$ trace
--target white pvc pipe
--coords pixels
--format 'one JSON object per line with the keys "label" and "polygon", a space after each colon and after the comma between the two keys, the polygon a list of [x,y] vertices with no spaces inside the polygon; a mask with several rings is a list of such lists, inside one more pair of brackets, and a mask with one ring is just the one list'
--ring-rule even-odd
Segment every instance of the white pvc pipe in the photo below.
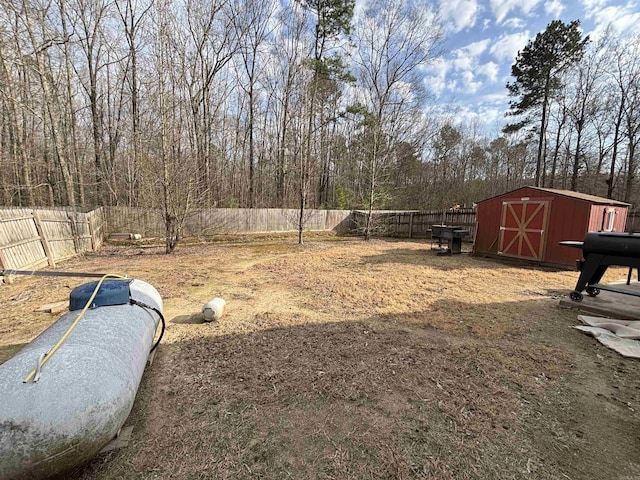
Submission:
{"label": "white pvc pipe", "polygon": [[202,311],[203,316],[205,321],[209,322],[220,319],[223,314],[226,306],[226,303],[224,299],[217,297],[204,304]]}

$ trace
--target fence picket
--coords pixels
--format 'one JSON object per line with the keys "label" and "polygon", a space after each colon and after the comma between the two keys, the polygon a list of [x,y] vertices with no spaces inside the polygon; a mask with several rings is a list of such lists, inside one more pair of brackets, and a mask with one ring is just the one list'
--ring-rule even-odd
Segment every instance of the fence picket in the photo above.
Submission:
{"label": "fence picket", "polygon": [[[186,217],[183,232],[183,236],[204,236],[222,234],[279,232],[291,232],[297,230],[298,217],[299,209],[246,209],[218,208],[195,211]],[[141,208],[119,207],[105,207],[106,223],[111,233],[139,233],[146,237],[164,237],[165,230],[160,210],[152,210]],[[305,230],[332,230],[337,228],[351,215],[351,211],[341,210],[307,210],[306,217]],[[342,226],[338,228],[342,231],[348,230]]]}
{"label": "fence picket", "polygon": [[[373,235],[415,238],[430,238],[430,230],[433,225],[442,224],[459,226],[469,231],[468,240],[473,240],[475,233],[475,210],[471,208],[462,208],[455,210],[450,209],[427,211],[374,211],[373,224],[374,222]],[[354,218],[357,232],[361,232],[365,226],[367,211],[354,211]]]}
{"label": "fence picket", "polygon": [[[99,248],[107,231],[114,232],[141,233],[145,236],[164,236],[164,224],[160,210],[123,207],[102,207],[86,213],[58,208],[43,209],[6,208],[0,207],[0,269],[17,269],[48,264],[55,267],[56,261]],[[190,236],[230,233],[286,232],[297,231],[298,209],[241,209],[221,208],[196,211],[185,220],[183,235]],[[374,234],[380,236],[395,236],[413,238],[429,238],[431,226],[443,223],[462,227],[470,232],[467,239],[472,241],[475,235],[475,210],[470,208],[426,211],[374,211]],[[307,210],[305,230],[362,231],[366,217],[366,211],[322,210]],[[640,231],[640,211],[629,211],[627,218],[627,231]]]}
{"label": "fence picket", "polygon": [[[80,254],[102,242],[103,224],[102,208],[89,213],[83,213],[70,209],[66,210],[58,208],[40,208],[32,210],[17,208],[0,208],[0,268],[5,269],[18,269],[35,268],[48,264],[53,267],[57,261]],[[88,219],[95,215],[99,222],[95,229],[95,242],[88,230]]]}

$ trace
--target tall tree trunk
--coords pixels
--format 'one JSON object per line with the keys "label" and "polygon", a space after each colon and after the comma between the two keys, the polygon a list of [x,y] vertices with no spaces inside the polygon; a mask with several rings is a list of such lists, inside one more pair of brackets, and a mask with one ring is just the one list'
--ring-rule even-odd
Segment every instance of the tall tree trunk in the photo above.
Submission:
{"label": "tall tree trunk", "polygon": [[45,60],[46,48],[37,41],[31,20],[29,9],[25,1],[23,1],[24,17],[26,29],[34,52],[36,66],[43,92],[44,100],[50,124],[51,132],[53,139],[56,158],[62,174],[66,192],[66,200],[69,206],[76,207],[76,200],[72,177],[64,143],[62,137],[62,131],[59,124],[60,112],[59,106],[55,100],[55,96],[53,92],[52,77],[51,73],[48,69]]}
{"label": "tall tree trunk", "polygon": [[249,149],[248,153],[249,175],[249,199],[248,204],[249,208],[255,208],[255,163],[254,156],[255,158],[254,137],[254,84],[253,71],[252,71],[249,78],[249,90],[248,95],[249,107],[248,137]]}
{"label": "tall tree trunk", "polygon": [[288,130],[288,123],[289,105],[291,84],[293,80],[291,77],[291,68],[289,68],[287,82],[284,93],[281,124],[279,140],[276,180],[276,196],[277,204],[281,207],[285,207],[285,176],[286,142]]}
{"label": "tall tree trunk", "polygon": [[19,191],[21,195],[24,188],[26,206],[34,206],[34,200],[31,179],[30,164],[27,160],[22,142],[23,133],[22,133],[18,115],[17,94],[17,90],[7,67],[2,51],[0,51],[0,79],[6,88],[7,94],[5,97],[5,107],[7,111],[9,147],[14,164],[20,168],[20,175],[15,179],[19,181],[20,186]]}
{"label": "tall tree trunk", "polygon": [[299,207],[298,230],[298,244],[303,245],[304,219],[306,204],[308,185],[308,179],[311,160],[311,140],[313,133],[314,107],[317,89],[316,84],[317,78],[313,79],[312,94],[310,99],[309,114],[307,125],[307,131],[305,135],[305,146],[303,151],[299,158],[300,167],[299,168]]}
{"label": "tall tree trunk", "polygon": [[625,185],[624,202],[631,203],[631,197],[635,178],[636,166],[635,151],[636,147],[636,143],[634,138],[630,135],[628,146],[628,162],[627,175]]}
{"label": "tall tree trunk", "polygon": [[364,240],[367,241],[370,239],[371,235],[374,205],[375,201],[375,190],[377,186],[377,172],[379,148],[379,134],[377,130],[378,126],[374,124],[375,132],[374,131],[373,148],[371,153],[369,179],[369,189],[366,223],[364,233]]}
{"label": "tall tree trunk", "polygon": [[536,168],[535,177],[535,187],[541,187],[541,177],[542,179],[541,171],[545,162],[544,163],[544,158],[546,155],[545,141],[546,137],[546,132],[547,114],[550,84],[550,76],[547,75],[542,106],[542,117],[541,117],[538,147]]}
{"label": "tall tree trunk", "polygon": [[83,175],[78,153],[77,128],[76,116],[73,97],[72,84],[72,69],[69,36],[67,25],[67,17],[65,9],[65,4],[66,0],[59,0],[58,4],[64,40],[64,46],[67,104],[67,114],[69,126],[70,144],[69,143],[70,158],[77,180],[79,201],[81,206],[86,206]]}
{"label": "tall tree trunk", "polygon": [[115,3],[124,27],[125,38],[127,42],[130,67],[131,118],[132,134],[132,156],[127,162],[127,178],[128,182],[127,203],[130,206],[137,206],[140,200],[139,196],[140,192],[142,173],[140,169],[140,122],[139,99],[138,72],[138,58],[135,44],[140,23],[153,4],[149,4],[136,21],[133,0],[126,0],[125,11],[122,11],[118,2]]}
{"label": "tall tree trunk", "polygon": [[108,204],[109,194],[103,190],[103,184],[109,182],[109,176],[105,165],[103,165],[102,156],[102,150],[101,117],[98,108],[97,82],[90,67],[89,73],[91,86],[90,87],[89,98],[92,126],[92,133],[94,152],[94,166],[96,174],[95,177],[98,188],[98,194],[101,199],[103,204]]}
{"label": "tall tree trunk", "polygon": [[563,113],[561,122],[559,123],[555,141],[553,156],[552,164],[552,168],[550,176],[550,183],[549,187],[554,188],[555,179],[557,166],[557,161],[559,153],[560,147],[560,140],[561,132],[566,120],[566,114],[563,108]]}
{"label": "tall tree trunk", "polygon": [[615,170],[617,161],[618,147],[620,140],[620,128],[622,123],[625,105],[625,97],[623,94],[621,97],[615,125],[614,134],[609,176],[606,182],[607,184],[607,198],[611,199],[613,198],[613,194],[615,178]]}
{"label": "tall tree trunk", "polygon": [[571,191],[577,191],[577,186],[578,176],[580,164],[580,153],[582,134],[584,122],[584,118],[580,118],[580,119],[577,123],[577,134],[576,145],[574,157],[571,180]]}

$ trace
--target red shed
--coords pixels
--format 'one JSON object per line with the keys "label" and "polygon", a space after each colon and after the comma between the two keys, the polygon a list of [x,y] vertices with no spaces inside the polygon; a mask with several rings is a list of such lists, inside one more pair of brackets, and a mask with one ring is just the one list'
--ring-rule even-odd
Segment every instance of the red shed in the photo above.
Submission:
{"label": "red shed", "polygon": [[575,265],[575,261],[579,256],[574,248],[560,246],[558,242],[566,240],[582,241],[587,231],[605,231],[624,232],[629,204],[591,195],[565,190],[534,187],[524,187],[519,189],[481,201],[477,204],[476,217],[476,232],[474,242],[474,253],[500,255],[558,265]]}

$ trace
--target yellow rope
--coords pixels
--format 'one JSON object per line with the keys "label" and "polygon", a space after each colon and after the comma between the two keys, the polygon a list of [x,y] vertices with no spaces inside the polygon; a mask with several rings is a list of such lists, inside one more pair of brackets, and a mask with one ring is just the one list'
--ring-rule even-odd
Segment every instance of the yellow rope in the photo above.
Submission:
{"label": "yellow rope", "polygon": [[[56,352],[90,307],[104,280],[108,278],[126,278],[125,276],[114,274],[105,274],[98,282],[91,296],[82,310],[74,321],[50,351],[46,353],[46,354],[41,362],[38,363],[41,368],[51,357]],[[23,383],[27,383],[33,378],[36,373],[37,368],[36,366],[23,381]]]}

